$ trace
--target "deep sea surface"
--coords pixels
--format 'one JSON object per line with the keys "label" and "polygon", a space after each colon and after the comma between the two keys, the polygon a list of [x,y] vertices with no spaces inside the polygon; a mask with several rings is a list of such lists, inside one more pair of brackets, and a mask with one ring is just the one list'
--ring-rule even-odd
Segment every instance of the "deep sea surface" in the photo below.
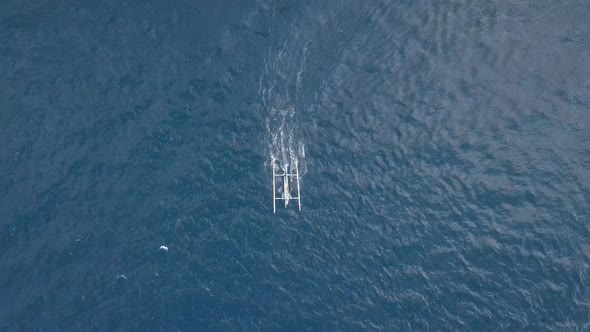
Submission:
{"label": "deep sea surface", "polygon": [[[123,0],[90,1],[8,0],[0,1],[0,331],[195,331],[270,330],[507,331],[590,330],[590,1],[584,0],[414,0],[263,1]],[[301,166],[302,212],[293,204],[272,209],[271,158],[297,160]]]}

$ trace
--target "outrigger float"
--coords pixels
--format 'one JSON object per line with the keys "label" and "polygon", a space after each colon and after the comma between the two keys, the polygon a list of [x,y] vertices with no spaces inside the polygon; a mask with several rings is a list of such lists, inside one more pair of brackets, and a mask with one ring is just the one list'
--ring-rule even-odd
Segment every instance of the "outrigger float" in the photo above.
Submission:
{"label": "outrigger float", "polygon": [[[300,188],[300,180],[297,159],[295,162],[295,166],[294,173],[289,173],[289,165],[279,166],[275,158],[272,160],[273,184],[273,213],[276,213],[276,204],[277,200],[284,200],[285,208],[287,208],[290,200],[297,200],[299,212],[301,211]],[[296,196],[291,196],[291,184],[296,185],[297,192]],[[277,180],[279,184],[277,187]]]}

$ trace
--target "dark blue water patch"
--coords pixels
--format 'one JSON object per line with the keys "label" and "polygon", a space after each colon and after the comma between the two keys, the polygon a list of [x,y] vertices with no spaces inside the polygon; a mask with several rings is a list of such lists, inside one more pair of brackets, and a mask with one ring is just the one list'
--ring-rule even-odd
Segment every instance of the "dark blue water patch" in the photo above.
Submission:
{"label": "dark blue water patch", "polygon": [[[0,13],[0,92],[0,330],[195,330],[261,329],[316,330],[386,329],[531,330],[587,329],[589,230],[588,225],[588,112],[590,68],[580,55],[588,53],[587,5],[576,0],[561,4],[382,2],[371,3],[279,1],[195,3],[146,1],[62,4],[41,1],[5,2]],[[270,160],[273,110],[293,110],[285,127],[305,149],[301,212],[281,207],[273,215]]]}

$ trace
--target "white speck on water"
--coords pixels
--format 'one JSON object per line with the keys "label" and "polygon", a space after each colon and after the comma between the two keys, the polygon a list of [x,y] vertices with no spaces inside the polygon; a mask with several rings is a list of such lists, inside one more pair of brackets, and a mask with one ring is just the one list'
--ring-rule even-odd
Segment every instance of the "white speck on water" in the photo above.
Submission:
{"label": "white speck on water", "polygon": [[163,245],[158,248],[161,250],[168,251],[168,247]]}
{"label": "white speck on water", "polygon": [[119,274],[121,275],[117,275],[117,279],[129,279],[123,274]]}

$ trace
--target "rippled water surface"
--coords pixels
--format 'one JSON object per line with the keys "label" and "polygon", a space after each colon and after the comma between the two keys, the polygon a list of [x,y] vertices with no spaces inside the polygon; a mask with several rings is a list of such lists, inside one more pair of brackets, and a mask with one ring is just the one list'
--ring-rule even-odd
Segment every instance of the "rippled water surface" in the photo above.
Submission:
{"label": "rippled water surface", "polygon": [[[590,1],[423,1],[192,1],[184,0],[76,1],[10,0],[0,3],[0,330],[378,330],[588,330],[590,322]],[[272,213],[271,158],[301,164],[302,212],[281,205]]]}

